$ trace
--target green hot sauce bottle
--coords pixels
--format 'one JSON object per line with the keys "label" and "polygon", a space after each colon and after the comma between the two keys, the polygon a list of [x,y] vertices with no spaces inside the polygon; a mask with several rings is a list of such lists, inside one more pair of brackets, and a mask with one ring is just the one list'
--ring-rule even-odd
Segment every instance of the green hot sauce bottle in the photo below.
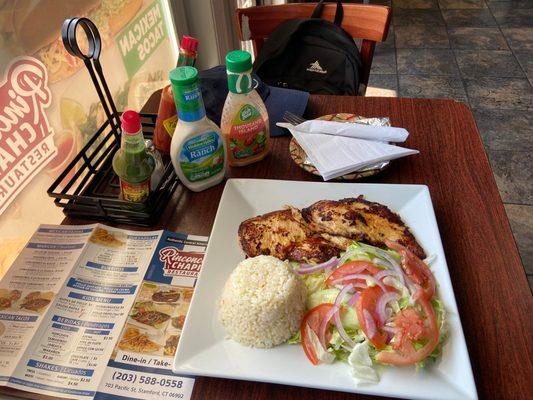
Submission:
{"label": "green hot sauce bottle", "polygon": [[123,113],[121,118],[122,124],[121,144],[120,148],[113,157],[113,169],[120,179],[121,194],[120,195],[123,200],[142,203],[146,200],[150,192],[150,179],[155,167],[155,160],[146,150],[139,113],[129,110]]}

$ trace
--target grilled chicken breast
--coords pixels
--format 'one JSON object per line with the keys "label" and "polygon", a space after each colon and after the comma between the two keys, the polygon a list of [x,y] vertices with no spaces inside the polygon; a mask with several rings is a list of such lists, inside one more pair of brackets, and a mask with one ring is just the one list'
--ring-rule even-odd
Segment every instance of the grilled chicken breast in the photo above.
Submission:
{"label": "grilled chicken breast", "polygon": [[271,255],[282,260],[287,259],[302,262],[324,262],[344,251],[354,240],[385,248],[384,239],[396,241],[410,250],[421,259],[426,257],[425,252],[398,215],[394,213],[384,205],[364,200],[361,195],[357,198],[350,198],[337,201],[323,200],[301,210],[292,207],[251,218],[242,222],[238,230],[239,242],[244,253],[249,257],[260,255]]}
{"label": "grilled chicken breast", "polygon": [[300,210],[292,207],[286,209],[272,212],[243,221],[240,225],[238,232],[240,245],[245,254],[249,257],[260,255],[271,255],[283,260],[287,259],[295,261],[321,263],[340,253],[340,248],[336,248],[328,241],[320,237],[314,237],[301,215]]}
{"label": "grilled chicken breast", "polygon": [[427,256],[412,234],[397,214],[393,213],[390,209],[381,204],[368,201],[359,196],[358,198],[349,198],[336,201],[326,200],[318,201],[309,207],[302,209],[301,214],[312,232],[320,235],[337,246],[345,248],[353,239],[379,247],[385,247],[384,240],[396,241],[407,248],[422,260]]}
{"label": "grilled chicken breast", "polygon": [[293,261],[304,262],[312,262],[319,263],[327,261],[333,257],[338,256],[342,250],[332,245],[332,243],[325,239],[320,237],[312,237],[303,241],[295,243],[292,247],[289,248],[286,254],[286,258]]}
{"label": "grilled chicken breast", "polygon": [[299,214],[293,215],[293,210],[289,208],[284,210],[275,211],[243,221],[240,225],[238,231],[239,241],[242,249],[248,257],[253,257],[259,255],[271,255],[282,260],[287,259],[287,253],[294,244],[306,240],[310,231]]}

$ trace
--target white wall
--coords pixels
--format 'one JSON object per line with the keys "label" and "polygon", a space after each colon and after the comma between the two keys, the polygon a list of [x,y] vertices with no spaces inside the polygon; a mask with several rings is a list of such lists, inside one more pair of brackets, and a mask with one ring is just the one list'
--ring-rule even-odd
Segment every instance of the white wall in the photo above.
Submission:
{"label": "white wall", "polygon": [[220,64],[219,51],[217,47],[214,18],[212,13],[211,0],[184,0],[184,2],[189,34],[195,37],[199,40],[199,51],[197,65],[199,69],[205,69]]}
{"label": "white wall", "polygon": [[227,52],[239,46],[234,29],[233,19],[234,21],[233,11],[235,8],[231,0],[171,0],[175,23],[179,38],[184,34],[196,37],[199,41],[199,48],[198,59],[196,65],[199,69],[206,69],[224,63],[224,59]]}

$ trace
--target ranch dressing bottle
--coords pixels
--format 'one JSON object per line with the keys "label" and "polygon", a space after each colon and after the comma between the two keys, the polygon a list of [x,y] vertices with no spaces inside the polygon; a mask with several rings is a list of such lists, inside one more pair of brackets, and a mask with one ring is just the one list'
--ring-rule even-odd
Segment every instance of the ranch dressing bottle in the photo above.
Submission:
{"label": "ranch dressing bottle", "polygon": [[174,168],[182,183],[192,191],[201,191],[221,182],[224,177],[225,169],[225,152],[224,145],[218,126],[206,117],[204,105],[198,82],[198,71],[192,66],[182,66],[174,69],[170,72],[170,79],[172,84],[174,97],[178,113],[178,122],[171,140],[170,155]]}
{"label": "ranch dressing bottle", "polygon": [[221,122],[221,129],[224,137],[228,162],[232,166],[244,166],[263,159],[268,154],[270,145],[269,120],[266,108],[260,96],[253,87],[251,72],[252,68],[251,54],[245,51],[238,50],[227,53],[226,64],[229,90],[222,113]]}

